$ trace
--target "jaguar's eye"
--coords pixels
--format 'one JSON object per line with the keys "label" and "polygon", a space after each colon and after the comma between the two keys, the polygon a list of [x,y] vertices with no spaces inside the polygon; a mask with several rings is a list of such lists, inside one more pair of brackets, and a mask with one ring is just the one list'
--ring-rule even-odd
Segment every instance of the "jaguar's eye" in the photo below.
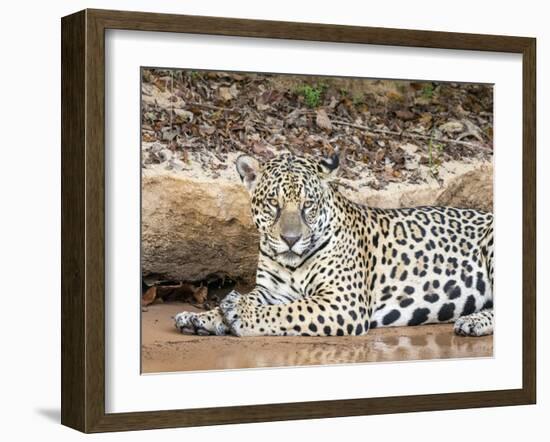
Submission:
{"label": "jaguar's eye", "polygon": [[269,198],[267,201],[270,206],[274,207],[278,207],[278,205],[279,203],[277,198]]}
{"label": "jaguar's eye", "polygon": [[303,207],[303,208],[307,209],[312,207],[314,205],[314,201],[312,200],[308,200],[304,202]]}

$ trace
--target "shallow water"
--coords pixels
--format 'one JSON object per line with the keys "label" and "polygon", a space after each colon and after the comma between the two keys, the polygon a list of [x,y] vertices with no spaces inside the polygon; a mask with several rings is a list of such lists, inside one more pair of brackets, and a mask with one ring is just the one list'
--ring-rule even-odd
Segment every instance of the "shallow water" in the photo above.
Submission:
{"label": "shallow water", "polygon": [[476,357],[491,357],[493,353],[493,336],[477,338],[457,336],[453,333],[451,324],[429,325],[414,327],[390,327],[371,330],[366,336],[354,337],[260,337],[248,338],[182,335],[174,327],[171,317],[183,310],[198,310],[188,304],[178,303],[151,304],[142,314],[142,373],[177,371],[271,367],[379,362]]}

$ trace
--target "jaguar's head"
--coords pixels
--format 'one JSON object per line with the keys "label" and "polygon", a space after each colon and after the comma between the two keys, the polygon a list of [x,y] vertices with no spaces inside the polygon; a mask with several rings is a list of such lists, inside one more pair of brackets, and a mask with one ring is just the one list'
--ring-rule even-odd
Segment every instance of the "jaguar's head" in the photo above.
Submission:
{"label": "jaguar's head", "polygon": [[334,155],[328,159],[314,159],[284,153],[262,164],[251,156],[243,155],[237,159],[236,165],[241,178],[251,195],[251,203],[253,220],[260,233],[260,244],[261,250],[283,265],[295,267],[305,260],[311,250],[315,249],[324,238],[331,218],[329,187],[326,180],[338,168],[338,156]]}

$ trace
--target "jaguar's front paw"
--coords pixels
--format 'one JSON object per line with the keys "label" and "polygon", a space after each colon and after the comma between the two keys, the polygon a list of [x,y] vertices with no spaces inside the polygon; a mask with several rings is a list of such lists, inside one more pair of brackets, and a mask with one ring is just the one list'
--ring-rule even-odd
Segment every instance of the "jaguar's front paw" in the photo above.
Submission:
{"label": "jaguar's front paw", "polygon": [[196,334],[195,326],[193,323],[193,318],[197,315],[194,313],[185,311],[178,314],[174,317],[175,326],[181,333],[186,334]]}
{"label": "jaguar's front paw", "polygon": [[241,296],[237,291],[233,290],[224,298],[220,304],[220,308],[222,312],[224,317],[224,321],[232,334],[237,336],[241,336],[242,326],[242,321],[240,316],[239,307],[239,303]]}
{"label": "jaguar's front paw", "polygon": [[221,310],[218,308],[209,311],[196,313],[184,311],[178,314],[174,317],[176,328],[185,334],[208,335],[224,335],[228,334],[228,328],[224,321]]}

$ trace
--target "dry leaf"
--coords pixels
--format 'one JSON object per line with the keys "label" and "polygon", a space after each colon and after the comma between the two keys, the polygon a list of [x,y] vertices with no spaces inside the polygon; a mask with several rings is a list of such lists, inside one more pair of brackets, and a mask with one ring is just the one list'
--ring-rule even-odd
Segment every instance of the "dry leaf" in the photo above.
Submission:
{"label": "dry leaf", "polygon": [[230,88],[226,87],[220,87],[218,91],[218,94],[221,100],[222,99],[224,101],[231,101],[234,97],[232,93],[231,92]]}
{"label": "dry leaf", "polygon": [[159,80],[161,79],[156,79],[154,82],[155,86],[163,92],[166,90],[166,85],[165,81]]}
{"label": "dry leaf", "polygon": [[182,121],[192,122],[195,115],[191,112],[183,109],[177,109],[177,108],[173,110],[174,114]]}
{"label": "dry leaf", "polygon": [[325,110],[323,109],[318,109],[316,112],[316,122],[317,126],[324,130],[331,131],[332,129],[332,124]]}
{"label": "dry leaf", "polygon": [[388,91],[386,95],[389,101],[397,102],[401,102],[404,101],[404,95],[396,91]]}
{"label": "dry leaf", "polygon": [[415,114],[412,112],[408,110],[399,110],[395,112],[395,113],[398,118],[405,121],[411,120],[415,118]]}
{"label": "dry leaf", "polygon": [[405,169],[410,170],[414,170],[418,169],[419,165],[419,157],[416,155],[405,155],[405,160],[404,165]]}
{"label": "dry leaf", "polygon": [[255,143],[254,141],[253,147],[252,149],[254,153],[263,157],[267,159],[269,158],[273,158],[274,154],[270,149],[266,147],[264,143],[256,141]]}
{"label": "dry leaf", "polygon": [[467,131],[467,135],[468,135],[472,136],[478,140],[478,141],[483,142],[483,139],[481,135],[482,132],[480,128],[471,121],[467,119],[463,119],[462,122],[466,127]]}
{"label": "dry leaf", "polygon": [[419,123],[424,126],[429,127],[431,126],[432,119],[432,115],[429,113],[423,113],[419,119],[418,120]]}
{"label": "dry leaf", "polygon": [[147,306],[151,304],[156,300],[157,296],[157,287],[153,286],[148,289],[142,296],[142,306]]}
{"label": "dry leaf", "polygon": [[153,142],[156,140],[156,136],[153,134],[147,132],[143,132],[143,133],[142,137],[143,141],[148,142]]}
{"label": "dry leaf", "polygon": [[211,135],[215,132],[216,128],[212,126],[205,124],[199,127],[201,133],[207,135]]}
{"label": "dry leaf", "polygon": [[464,127],[462,123],[458,121],[453,120],[445,123],[439,126],[439,129],[443,132],[449,135],[451,135],[455,133],[458,133],[463,131]]}
{"label": "dry leaf", "polygon": [[195,290],[197,291],[194,291],[193,296],[196,302],[200,304],[204,304],[206,302],[208,293],[208,289],[205,285],[205,287],[200,287]]}
{"label": "dry leaf", "polygon": [[411,143],[407,143],[400,145],[401,146],[399,147],[407,153],[411,155],[417,152],[419,147],[417,145]]}

